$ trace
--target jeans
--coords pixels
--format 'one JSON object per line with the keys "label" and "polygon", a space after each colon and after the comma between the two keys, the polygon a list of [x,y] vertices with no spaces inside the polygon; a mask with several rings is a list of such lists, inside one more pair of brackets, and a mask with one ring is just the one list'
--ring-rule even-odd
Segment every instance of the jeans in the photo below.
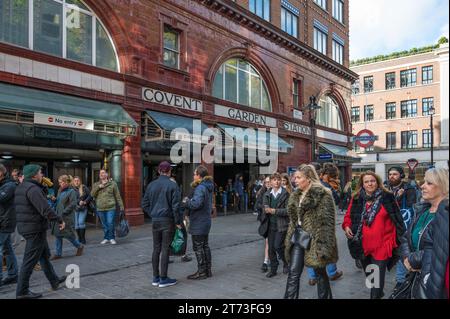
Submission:
{"label": "jeans", "polygon": [[87,209],[83,209],[85,210],[77,211],[75,213],[75,229],[85,229],[86,227],[85,221],[86,219],[87,213]]}
{"label": "jeans", "polygon": [[[301,275],[303,271],[304,265],[304,260],[305,250],[301,247],[295,243],[291,250],[291,258],[289,267],[289,271],[284,298],[287,299],[298,299],[299,295],[299,288]],[[332,299],[332,294],[331,289],[328,278],[325,268],[318,268],[313,270],[317,273],[318,279],[317,285],[318,293],[318,299]]]}
{"label": "jeans", "polygon": [[366,275],[367,276],[373,273],[374,272],[370,271],[366,272],[367,268],[367,266],[371,265],[374,266],[378,266],[379,272],[379,283],[373,283],[375,284],[373,285],[378,284],[378,288],[375,287],[371,288],[371,299],[381,299],[384,295],[383,289],[384,289],[385,280],[385,276],[387,268],[388,260],[376,260],[371,256],[367,256],[361,261]]}
{"label": "jeans", "polygon": [[[11,242],[11,234],[9,233],[0,233],[0,260],[2,260],[5,255],[7,268],[8,277],[13,277],[17,276],[18,269],[17,265],[17,261]],[[3,278],[3,271],[1,266],[0,269],[0,282]]]}
{"label": "jeans", "polygon": [[24,236],[26,243],[22,265],[20,269],[16,293],[17,297],[27,293],[29,289],[29,280],[33,271],[34,266],[39,262],[46,277],[50,283],[57,283],[59,279],[55,272],[53,267],[49,260],[50,256],[50,250],[48,244],[46,231],[38,233],[30,234]]}
{"label": "jeans", "polygon": [[55,243],[56,247],[56,253],[54,253],[58,256],[62,256],[63,242],[63,238],[67,239],[70,242],[77,248],[81,247],[81,243],[75,238],[73,237],[67,238],[69,237],[56,237]]}
{"label": "jeans", "polygon": [[404,265],[402,260],[399,260],[396,267],[396,282],[398,283],[402,283],[406,280],[406,276],[408,273],[408,271]]}
{"label": "jeans", "polygon": [[284,252],[284,242],[287,232],[279,232],[273,228],[269,228],[268,236],[269,256],[271,268],[271,272],[276,273],[279,265],[278,258],[280,258],[283,262],[284,266],[287,266],[287,263],[285,259]]}
{"label": "jeans", "polygon": [[[153,249],[152,258],[153,276],[156,277],[167,278],[169,259],[169,255],[170,245],[173,239],[175,231],[175,227],[174,222],[170,221],[165,222],[153,222],[152,228],[153,236]],[[159,266],[161,260],[161,269]]]}
{"label": "jeans", "polygon": [[[336,275],[337,269],[337,265],[334,263],[326,265],[326,269],[328,277],[332,277],[332,276]],[[309,279],[317,279],[317,276],[313,268],[307,267],[307,271]]]}
{"label": "jeans", "polygon": [[114,210],[110,210],[108,211],[97,211],[97,212],[102,224],[104,233],[104,239],[109,240],[115,239],[115,215],[116,211]]}

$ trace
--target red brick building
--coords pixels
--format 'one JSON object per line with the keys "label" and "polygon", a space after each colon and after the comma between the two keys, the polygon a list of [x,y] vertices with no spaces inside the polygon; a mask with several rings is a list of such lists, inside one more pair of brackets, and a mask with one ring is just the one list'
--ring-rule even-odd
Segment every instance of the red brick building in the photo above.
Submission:
{"label": "red brick building", "polygon": [[[348,0],[310,1],[251,0],[247,1],[213,0],[149,0],[145,1],[133,0],[25,0],[20,2],[7,0],[2,2],[0,10],[0,160],[11,168],[34,162],[42,163],[50,177],[54,178],[63,173],[78,175],[89,185],[96,180],[98,169],[106,165],[121,187],[128,217],[132,224],[141,224],[144,218],[140,206],[143,187],[154,177],[156,163],[169,157],[172,144],[169,140],[172,127],[186,126],[192,132],[192,119],[201,120],[203,127],[217,127],[223,131],[227,126],[247,128],[279,128],[280,148],[278,170],[282,172],[303,162],[308,162],[312,158],[309,113],[305,108],[313,95],[322,108],[317,111],[317,154],[327,153],[340,167],[344,177],[350,175],[353,158],[346,152],[350,148],[351,124],[347,110],[351,99],[351,84],[358,76],[349,69]],[[246,162],[233,165],[208,165],[214,176],[222,182],[240,171],[251,177],[258,175],[258,164]],[[184,164],[176,167],[177,178],[186,191],[195,164]]]}

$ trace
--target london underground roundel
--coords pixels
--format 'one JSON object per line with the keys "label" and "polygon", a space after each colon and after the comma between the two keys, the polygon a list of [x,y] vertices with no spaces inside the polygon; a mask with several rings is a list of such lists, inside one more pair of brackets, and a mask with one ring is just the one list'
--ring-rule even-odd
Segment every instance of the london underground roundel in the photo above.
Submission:
{"label": "london underground roundel", "polygon": [[373,132],[367,129],[364,129],[357,133],[356,137],[355,138],[355,143],[361,147],[366,148],[367,148],[373,145],[375,141],[375,136]]}

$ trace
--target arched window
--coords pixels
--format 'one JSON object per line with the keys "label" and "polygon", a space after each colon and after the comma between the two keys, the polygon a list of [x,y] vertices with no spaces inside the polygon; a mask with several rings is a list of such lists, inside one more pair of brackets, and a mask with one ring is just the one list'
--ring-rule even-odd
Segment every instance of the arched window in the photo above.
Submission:
{"label": "arched window", "polygon": [[246,61],[241,59],[230,59],[223,64],[219,69],[216,74],[213,85],[213,96],[222,99],[267,111],[272,111],[271,103],[267,89],[263,79],[254,67]]}
{"label": "arched window", "polygon": [[119,67],[117,55],[111,39],[105,28],[95,14],[81,0],[0,0],[0,41],[28,48],[37,51],[116,71],[119,71]]}
{"label": "arched window", "polygon": [[329,96],[324,96],[319,102],[319,106],[321,107],[317,112],[316,120],[317,124],[342,131],[344,129],[342,117],[339,107],[335,100]]}

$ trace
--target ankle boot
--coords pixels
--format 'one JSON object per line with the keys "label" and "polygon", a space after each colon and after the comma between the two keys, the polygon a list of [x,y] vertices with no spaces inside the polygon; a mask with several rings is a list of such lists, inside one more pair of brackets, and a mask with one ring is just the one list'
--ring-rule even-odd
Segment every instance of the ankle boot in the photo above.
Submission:
{"label": "ankle boot", "polygon": [[76,232],[78,241],[82,242],[81,241],[81,238],[80,229],[76,229]]}
{"label": "ankle boot", "polygon": [[202,244],[201,242],[197,242],[194,240],[193,242],[195,255],[197,260],[198,268],[197,272],[187,277],[189,279],[196,280],[205,279],[207,278],[206,269],[205,255],[203,250],[202,248]]}
{"label": "ankle boot", "polygon": [[211,252],[209,246],[207,246],[204,251],[205,251],[205,261],[206,271],[207,277],[212,277],[212,269],[211,271],[212,261]]}
{"label": "ankle boot", "polygon": [[80,235],[80,242],[84,245],[86,244],[85,233],[86,230],[84,229],[79,229]]}

